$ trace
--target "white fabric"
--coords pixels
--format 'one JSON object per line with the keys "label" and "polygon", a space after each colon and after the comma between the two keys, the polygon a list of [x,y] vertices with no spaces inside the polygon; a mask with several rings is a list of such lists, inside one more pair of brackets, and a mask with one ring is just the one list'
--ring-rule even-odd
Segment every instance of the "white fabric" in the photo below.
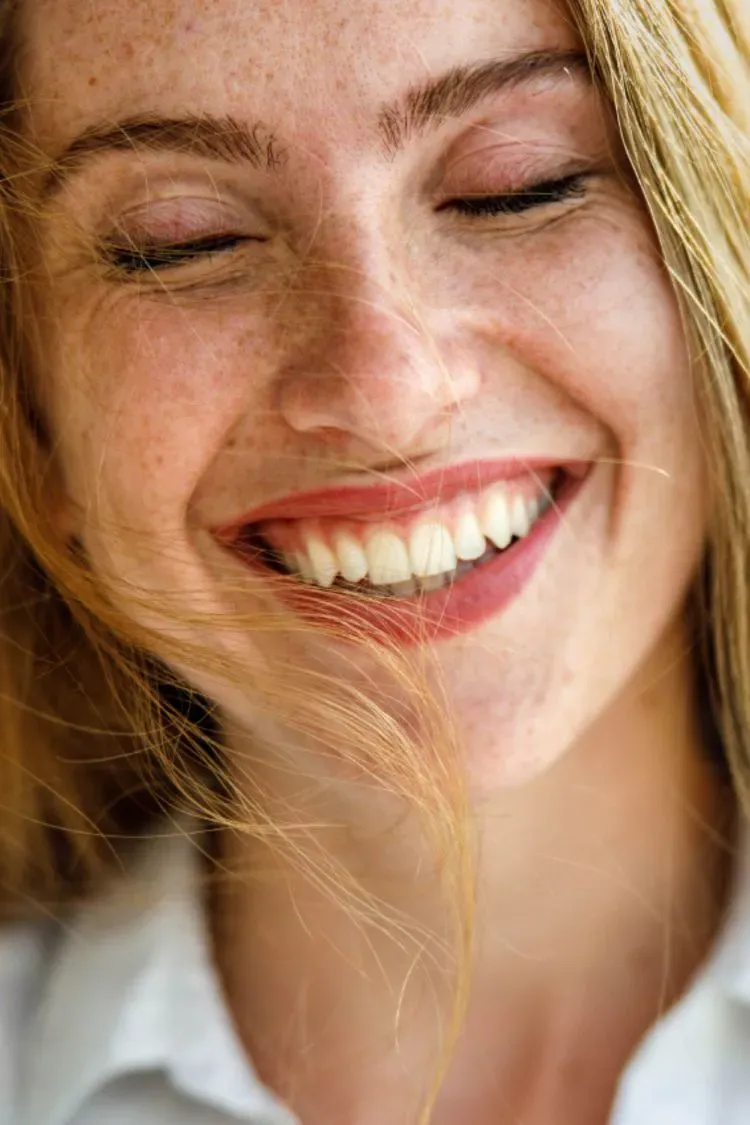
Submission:
{"label": "white fabric", "polygon": [[[196,846],[183,836],[175,835],[150,842],[135,867],[104,895],[63,924],[55,921],[0,932],[0,1125],[299,1125],[260,1083],[237,1041],[211,960],[204,919]],[[622,1077],[611,1125],[750,1125],[750,843],[738,868],[731,915],[711,956],[682,1000],[646,1037]]]}

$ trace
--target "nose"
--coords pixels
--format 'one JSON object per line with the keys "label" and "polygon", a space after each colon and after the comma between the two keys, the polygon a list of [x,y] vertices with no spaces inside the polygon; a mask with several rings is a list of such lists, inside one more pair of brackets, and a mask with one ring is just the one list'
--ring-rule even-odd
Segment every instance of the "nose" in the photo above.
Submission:
{"label": "nose", "polygon": [[441,448],[456,413],[479,390],[479,373],[451,339],[449,312],[441,319],[418,305],[402,284],[385,284],[363,270],[345,269],[340,263],[305,285],[305,328],[280,378],[280,410],[285,423],[298,434],[314,435],[344,454],[373,450],[380,460],[423,454]]}

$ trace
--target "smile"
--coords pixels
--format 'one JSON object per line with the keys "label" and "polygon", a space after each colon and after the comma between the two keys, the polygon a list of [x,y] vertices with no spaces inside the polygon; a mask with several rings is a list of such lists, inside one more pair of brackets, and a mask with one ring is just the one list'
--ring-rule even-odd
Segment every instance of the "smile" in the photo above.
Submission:
{"label": "smile", "polygon": [[581,462],[525,468],[482,462],[439,471],[421,479],[363,489],[338,489],[293,497],[250,513],[250,517],[217,531],[217,538],[252,569],[282,578],[297,611],[314,618],[317,606],[329,619],[332,598],[347,603],[351,619],[355,594],[359,623],[370,623],[403,640],[414,630],[416,612],[421,637],[460,633],[493,615],[518,593],[535,568],[562,515],[582,485],[590,467]]}

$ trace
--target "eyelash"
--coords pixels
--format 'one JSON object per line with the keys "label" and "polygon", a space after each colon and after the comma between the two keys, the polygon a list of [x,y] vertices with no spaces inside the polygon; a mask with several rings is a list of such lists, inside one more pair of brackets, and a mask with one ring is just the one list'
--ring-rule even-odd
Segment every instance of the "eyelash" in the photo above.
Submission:
{"label": "eyelash", "polygon": [[109,245],[106,249],[106,254],[109,265],[124,273],[156,272],[162,269],[175,268],[211,254],[224,252],[236,249],[239,244],[246,240],[243,236],[232,234],[217,234],[207,237],[188,240],[181,242],[139,247],[135,244],[122,246],[118,245]]}
{"label": "eyelash", "polygon": [[[485,219],[501,216],[519,215],[534,209],[583,197],[586,193],[585,174],[574,174],[561,178],[542,181],[522,191],[498,195],[481,195],[452,199],[440,205],[438,211],[451,211],[466,218]],[[204,238],[199,238],[176,243],[139,247],[135,245],[110,245],[106,248],[108,263],[119,272],[132,274],[174,268],[213,254],[233,251],[244,241],[261,241],[234,234],[217,234]]]}
{"label": "eyelash", "polygon": [[466,217],[490,218],[502,215],[518,215],[537,208],[555,203],[563,203],[576,198],[582,198],[586,192],[586,175],[578,173],[561,178],[541,181],[521,191],[498,195],[479,195],[452,199],[441,205],[439,210],[450,210]]}

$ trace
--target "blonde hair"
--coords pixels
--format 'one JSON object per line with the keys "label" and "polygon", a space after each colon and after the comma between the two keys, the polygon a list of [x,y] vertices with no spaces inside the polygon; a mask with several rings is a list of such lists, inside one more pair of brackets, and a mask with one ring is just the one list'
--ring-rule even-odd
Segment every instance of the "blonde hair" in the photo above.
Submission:
{"label": "blonde hair", "polygon": [[[0,146],[3,202],[0,217],[0,655],[0,883],[7,909],[42,899],[59,901],[97,886],[117,863],[122,840],[145,831],[161,813],[188,806],[215,823],[239,823],[210,706],[170,671],[156,638],[137,628],[108,598],[77,543],[62,543],[50,521],[48,500],[54,444],[37,407],[30,361],[34,320],[19,280],[24,266],[23,240],[30,227],[19,168],[28,158],[18,126],[12,74],[12,5],[6,4],[0,16],[0,58],[5,64]],[[746,588],[750,567],[750,442],[747,403],[750,374],[750,238],[747,231],[750,194],[748,28],[741,26],[740,0],[633,0],[572,0],[570,9],[588,51],[594,75],[613,104],[631,161],[654,222],[703,376],[698,387],[713,472],[713,523],[701,581],[705,670],[711,674],[714,713],[741,800],[750,807],[750,618]],[[301,698],[314,731],[335,740],[337,730],[357,731],[369,771],[382,775],[439,827],[435,837],[453,854],[461,916],[468,918],[471,879],[455,741],[438,722],[427,720],[417,746],[412,728],[395,726],[386,709],[356,692],[335,704],[333,687],[321,697],[318,683]],[[245,826],[272,837],[274,829],[258,806]],[[425,757],[423,745],[433,739],[442,750]],[[386,651],[385,660],[398,667],[399,654]],[[269,696],[280,702],[283,692],[269,688]],[[415,698],[426,680],[415,677]]]}
{"label": "blonde hair", "polygon": [[572,8],[588,49],[593,69],[614,107],[631,162],[652,217],[665,261],[683,310],[685,327],[699,374],[697,386],[711,476],[711,524],[703,571],[697,585],[703,667],[710,688],[712,711],[742,810],[750,812],[750,333],[750,15],[739,0],[574,0]]}
{"label": "blonde hair", "polygon": [[[170,657],[194,665],[196,652],[168,648],[113,605],[77,543],[62,543],[48,515],[55,442],[38,410],[32,366],[34,317],[23,288],[24,242],[31,230],[20,169],[28,166],[13,87],[13,3],[0,1],[0,280],[0,865],[0,907],[16,913],[41,900],[59,902],[97,888],[118,865],[123,842],[148,830],[160,816],[186,807],[215,825],[233,825],[295,855],[332,888],[339,875],[264,812],[262,800],[238,807],[210,705],[170,671]],[[696,363],[704,436],[712,469],[712,519],[704,566],[696,584],[702,667],[711,688],[711,708],[740,802],[750,811],[750,233],[750,18],[740,11],[743,0],[570,0],[569,8],[589,56],[592,72],[612,105],[680,303]],[[458,949],[454,1017],[443,1047],[447,1060],[468,992],[472,908],[472,867],[457,739],[426,689],[428,678],[418,664],[409,668],[412,698],[425,718],[418,731],[357,689],[299,676],[290,697],[280,669],[263,685],[268,700],[329,747],[341,736],[361,749],[360,767],[416,806],[442,855]],[[367,903],[349,886],[341,889],[345,902],[367,922],[380,924],[379,904]],[[380,657],[396,676],[405,670],[399,653],[383,647]],[[282,628],[284,623],[267,617],[254,623],[260,629]]]}

